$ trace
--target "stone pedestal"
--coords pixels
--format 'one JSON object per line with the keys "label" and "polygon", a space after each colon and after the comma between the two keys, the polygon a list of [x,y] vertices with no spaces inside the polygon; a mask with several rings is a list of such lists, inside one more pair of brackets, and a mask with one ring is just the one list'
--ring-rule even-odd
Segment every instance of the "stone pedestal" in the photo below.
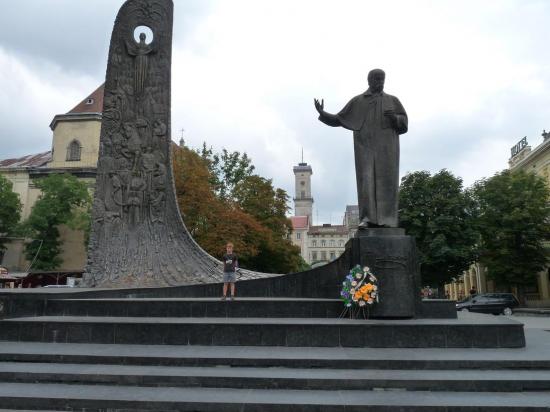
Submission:
{"label": "stone pedestal", "polygon": [[358,231],[354,242],[355,255],[354,260],[362,266],[369,266],[377,278],[380,290],[380,302],[370,310],[370,316],[378,318],[412,318],[418,313],[421,302],[419,291],[420,283],[420,278],[415,239],[410,236],[406,236],[403,229],[395,228],[377,228],[375,229],[367,229]]}

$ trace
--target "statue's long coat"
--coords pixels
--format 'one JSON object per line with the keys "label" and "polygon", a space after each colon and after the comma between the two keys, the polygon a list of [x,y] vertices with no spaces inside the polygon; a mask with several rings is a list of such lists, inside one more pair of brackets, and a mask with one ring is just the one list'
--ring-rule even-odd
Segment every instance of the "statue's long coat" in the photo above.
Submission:
{"label": "statue's long coat", "polygon": [[[358,199],[360,218],[376,225],[398,227],[399,150],[399,135],[407,132],[408,126],[408,119],[405,110],[399,100],[395,97],[384,93],[374,94],[369,90],[351,99],[349,103],[335,116],[319,116],[320,120],[329,126],[341,126],[354,131],[354,144]],[[394,110],[397,120],[393,126],[390,119],[383,114],[387,110]]]}

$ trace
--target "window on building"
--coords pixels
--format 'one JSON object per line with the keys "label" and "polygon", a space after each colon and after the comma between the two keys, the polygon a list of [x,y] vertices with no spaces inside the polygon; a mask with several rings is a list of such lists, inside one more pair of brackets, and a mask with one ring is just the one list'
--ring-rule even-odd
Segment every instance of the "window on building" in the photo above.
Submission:
{"label": "window on building", "polygon": [[325,247],[326,245],[326,240],[321,240],[321,247]]}
{"label": "window on building", "polygon": [[311,244],[313,246],[311,247],[316,247],[317,245],[317,241],[315,240],[313,240]]}
{"label": "window on building", "polygon": [[296,239],[301,239],[301,233],[297,232],[296,235]]}
{"label": "window on building", "polygon": [[305,198],[305,191],[301,191],[301,198]]}
{"label": "window on building", "polygon": [[88,98],[86,101],[86,105],[90,105],[94,103],[94,99],[92,98]]}
{"label": "window on building", "polygon": [[81,145],[79,141],[75,139],[71,142],[67,148],[67,161],[79,161],[81,158]]}
{"label": "window on building", "polygon": [[334,260],[336,256],[334,251],[331,251],[330,254],[330,260]]}
{"label": "window on building", "polygon": [[330,247],[334,247],[335,245],[335,241],[334,240],[330,240]]}
{"label": "window on building", "polygon": [[312,261],[316,261],[317,259],[317,252],[313,252],[312,251],[311,256]]}
{"label": "window on building", "polygon": [[321,260],[326,260],[326,251],[322,251],[321,254]]}
{"label": "window on building", "polygon": [[343,247],[344,245],[344,241],[342,240],[341,239],[338,243],[339,247]]}

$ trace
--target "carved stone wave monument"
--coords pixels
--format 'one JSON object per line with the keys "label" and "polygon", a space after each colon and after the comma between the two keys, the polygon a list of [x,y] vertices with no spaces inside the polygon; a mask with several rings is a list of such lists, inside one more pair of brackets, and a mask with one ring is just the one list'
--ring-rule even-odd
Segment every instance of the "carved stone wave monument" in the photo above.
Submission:
{"label": "carved stone wave monument", "polygon": [[[119,11],[112,34],[107,69],[96,188],[92,216],[92,226],[84,284],[91,287],[122,288],[179,286],[216,283],[221,281],[223,268],[220,262],[203,251],[192,238],[182,220],[176,201],[171,164],[170,98],[171,94],[171,54],[173,7],[172,0],[128,0]],[[383,92],[385,76],[381,70],[373,70],[368,77],[369,89],[351,100],[339,114],[333,115],[324,111],[323,102],[315,101],[320,120],[331,126],[342,126],[354,131],[355,155],[361,223],[357,237],[349,242],[345,253],[335,262],[310,271],[287,275],[275,275],[243,270],[242,281],[239,287],[240,294],[275,296],[319,297],[338,298],[342,279],[352,266],[358,264],[371,266],[379,279],[381,301],[371,311],[371,316],[403,318],[418,316],[422,311],[419,296],[419,274],[414,240],[398,228],[397,203],[399,164],[399,135],[407,131],[408,119],[405,111],[398,99]]]}
{"label": "carved stone wave monument", "polygon": [[[171,108],[171,68],[173,5],[171,0],[130,0],[123,5],[117,17],[111,38],[105,85],[105,93],[96,186],[92,215],[92,225],[84,284],[93,287],[127,287],[166,286],[221,281],[223,268],[221,263],[204,252],[194,241],[184,226],[176,201],[171,164]],[[244,279],[266,276],[243,270]]]}

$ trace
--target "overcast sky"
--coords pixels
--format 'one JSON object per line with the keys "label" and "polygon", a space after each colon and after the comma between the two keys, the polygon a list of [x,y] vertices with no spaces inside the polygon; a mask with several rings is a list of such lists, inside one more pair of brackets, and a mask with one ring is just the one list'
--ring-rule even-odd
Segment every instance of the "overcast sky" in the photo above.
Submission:
{"label": "overcast sky", "polygon": [[[300,0],[201,1],[175,0],[173,59],[172,140],[179,140],[181,128],[185,128],[185,143],[195,148],[205,141],[214,148],[247,151],[262,176],[273,178],[274,184],[294,194],[292,166],[299,162],[302,146],[305,161],[313,166],[314,220],[318,215],[318,223],[340,223],[346,204],[356,204],[352,133],[344,129],[327,127],[318,121],[312,98],[324,98],[326,111],[338,112],[350,98],[366,90],[367,71],[378,66],[386,71],[386,92],[398,96],[409,114],[409,132],[401,137],[401,174],[418,170],[437,171],[445,167],[468,184],[506,168],[511,147],[525,135],[533,148],[541,142],[542,129],[550,130],[550,64],[549,41],[550,1],[368,1]],[[0,159],[49,150],[52,138],[48,125],[55,114],[67,112],[104,81],[111,27],[122,0],[19,0],[2,9],[0,45]]]}

